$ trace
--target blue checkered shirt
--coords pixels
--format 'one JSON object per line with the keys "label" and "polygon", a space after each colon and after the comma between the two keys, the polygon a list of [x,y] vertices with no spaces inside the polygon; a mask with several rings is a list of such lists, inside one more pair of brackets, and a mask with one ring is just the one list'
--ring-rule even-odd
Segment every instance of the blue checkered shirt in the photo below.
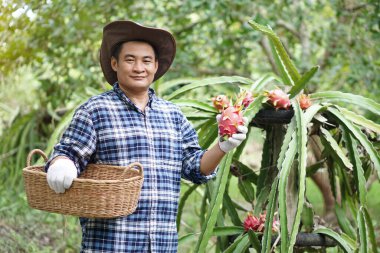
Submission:
{"label": "blue checkered shirt", "polygon": [[215,172],[208,176],[200,175],[200,160],[205,151],[200,148],[196,132],[177,106],[156,96],[153,90],[149,89],[149,101],[144,112],[137,108],[121,90],[116,82],[112,90],[91,98],[78,108],[69,126],[58,144],[54,147],[54,151],[46,166],[48,168],[50,161],[57,156],[65,156],[74,161],[79,173],[83,171],[88,163],[99,163],[125,166],[133,162],[140,162],[144,168],[144,182],[136,211],[129,216],[109,219],[80,218],[82,230],[82,243],[81,252],[177,252],[178,237],[176,227],[176,219],[180,188],[181,176],[197,184],[205,182],[215,176]]}

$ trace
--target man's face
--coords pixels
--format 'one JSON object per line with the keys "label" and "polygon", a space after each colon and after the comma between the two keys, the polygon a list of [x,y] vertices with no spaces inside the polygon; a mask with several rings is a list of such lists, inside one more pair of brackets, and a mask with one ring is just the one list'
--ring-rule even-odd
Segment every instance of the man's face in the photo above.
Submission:
{"label": "man's face", "polygon": [[118,60],[113,57],[111,59],[111,65],[114,71],[116,71],[119,84],[122,90],[129,92],[137,92],[146,91],[149,87],[153,80],[158,67],[158,63],[152,46],[147,43],[143,42],[135,41],[131,41],[123,44],[120,52]]}

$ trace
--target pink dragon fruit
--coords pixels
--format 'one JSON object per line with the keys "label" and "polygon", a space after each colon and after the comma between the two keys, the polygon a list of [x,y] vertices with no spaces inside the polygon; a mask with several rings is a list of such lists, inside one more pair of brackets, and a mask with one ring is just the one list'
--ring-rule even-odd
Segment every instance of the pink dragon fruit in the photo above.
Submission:
{"label": "pink dragon fruit", "polygon": [[274,89],[276,90],[272,90],[266,93],[266,95],[268,98],[268,102],[276,108],[276,110],[281,109],[286,109],[286,110],[290,108],[291,104],[289,99],[289,95],[279,89]]}
{"label": "pink dragon fruit", "polygon": [[230,101],[227,96],[223,95],[219,95],[213,98],[212,97],[213,106],[220,112],[224,110],[225,109],[230,106]]}
{"label": "pink dragon fruit", "polygon": [[244,124],[242,111],[237,108],[233,106],[229,106],[229,107],[224,110],[223,109],[219,123],[219,133],[223,138],[227,138],[232,136],[234,134],[238,132],[237,127]]}
{"label": "pink dragon fruit", "polygon": [[244,230],[247,231],[249,230],[258,231],[259,226],[260,228],[260,223],[259,219],[254,216],[250,213],[249,212],[245,220],[244,221],[243,226],[244,224]]}
{"label": "pink dragon fruit", "polygon": [[253,96],[251,92],[246,90],[244,90],[239,93],[237,100],[235,104],[235,108],[236,107],[240,108],[242,105],[243,109],[246,109],[254,100]]}
{"label": "pink dragon fruit", "polygon": [[[264,232],[266,217],[266,212],[262,213],[264,214],[260,214],[259,218],[255,217],[250,213],[249,212],[244,222],[244,227],[245,231],[252,230],[256,232]],[[272,232],[278,233],[279,231],[279,221],[274,218],[272,225]]]}
{"label": "pink dragon fruit", "polygon": [[299,103],[302,110],[305,110],[310,107],[312,103],[310,99],[309,95],[301,94],[299,99]]}

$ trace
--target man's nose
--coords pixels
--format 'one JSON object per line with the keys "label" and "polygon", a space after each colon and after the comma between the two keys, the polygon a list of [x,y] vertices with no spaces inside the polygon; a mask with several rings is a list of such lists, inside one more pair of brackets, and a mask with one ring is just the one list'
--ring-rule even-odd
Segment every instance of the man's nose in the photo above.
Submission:
{"label": "man's nose", "polygon": [[138,72],[142,72],[144,71],[144,67],[142,62],[140,61],[136,61],[134,65],[133,71]]}

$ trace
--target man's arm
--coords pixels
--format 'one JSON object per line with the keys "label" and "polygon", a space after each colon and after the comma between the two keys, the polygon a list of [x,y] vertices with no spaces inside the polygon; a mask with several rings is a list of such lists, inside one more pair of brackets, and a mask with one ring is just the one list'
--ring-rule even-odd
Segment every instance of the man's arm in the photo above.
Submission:
{"label": "man's arm", "polygon": [[[206,176],[210,175],[214,171],[225,154],[232,150],[238,146],[246,139],[246,135],[249,129],[245,126],[238,126],[238,133],[232,135],[228,140],[222,141],[219,139],[218,143],[216,144],[210,149],[206,151],[201,159],[200,164],[200,173]],[[247,121],[245,118],[245,124]]]}
{"label": "man's arm", "polygon": [[223,152],[219,146],[219,142],[210,149],[205,152],[201,160],[200,164],[200,168],[201,174],[205,175],[206,176],[210,175],[216,168],[226,153]]}

